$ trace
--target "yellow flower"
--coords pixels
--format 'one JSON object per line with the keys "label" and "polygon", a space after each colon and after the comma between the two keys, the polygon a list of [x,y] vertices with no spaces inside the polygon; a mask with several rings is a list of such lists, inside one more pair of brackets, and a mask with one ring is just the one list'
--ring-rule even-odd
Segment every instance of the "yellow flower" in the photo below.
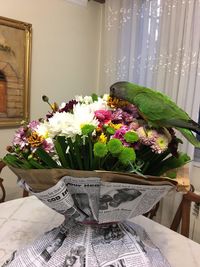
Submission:
{"label": "yellow flower", "polygon": [[102,134],[99,136],[99,142],[103,143],[104,145],[107,141],[107,138],[105,134],[104,133],[100,133]]}
{"label": "yellow flower", "polygon": [[120,129],[122,126],[122,124],[118,124],[110,123],[109,126],[116,130]]}

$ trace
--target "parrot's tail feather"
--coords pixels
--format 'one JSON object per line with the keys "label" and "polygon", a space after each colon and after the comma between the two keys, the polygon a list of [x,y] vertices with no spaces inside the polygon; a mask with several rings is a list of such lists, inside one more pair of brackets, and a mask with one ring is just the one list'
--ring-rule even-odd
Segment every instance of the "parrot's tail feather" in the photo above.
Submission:
{"label": "parrot's tail feather", "polygon": [[188,129],[197,133],[198,134],[200,134],[200,125],[194,121],[192,120],[180,120],[170,119],[172,120],[167,120],[166,123],[171,126],[174,127],[182,128],[187,129]]}
{"label": "parrot's tail feather", "polygon": [[194,134],[190,131],[192,130],[180,128],[177,127],[177,130],[181,132],[184,137],[192,144],[196,147],[199,148],[200,148],[200,141],[198,141]]}
{"label": "parrot's tail feather", "polygon": [[192,120],[189,120],[188,122],[195,127],[196,131],[196,133],[198,133],[199,135],[200,131],[200,124],[199,124]]}

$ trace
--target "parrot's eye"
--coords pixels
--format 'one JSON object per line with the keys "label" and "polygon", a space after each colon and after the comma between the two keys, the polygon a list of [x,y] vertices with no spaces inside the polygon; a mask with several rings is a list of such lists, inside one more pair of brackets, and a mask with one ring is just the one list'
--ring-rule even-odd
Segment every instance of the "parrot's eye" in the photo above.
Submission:
{"label": "parrot's eye", "polygon": [[115,88],[113,86],[110,91],[111,95],[114,95],[115,93]]}

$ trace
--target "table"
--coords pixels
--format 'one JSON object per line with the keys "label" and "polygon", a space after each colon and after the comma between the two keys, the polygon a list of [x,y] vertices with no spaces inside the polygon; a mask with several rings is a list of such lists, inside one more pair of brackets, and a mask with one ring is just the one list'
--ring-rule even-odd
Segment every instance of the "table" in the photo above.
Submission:
{"label": "table", "polygon": [[[31,195],[30,197],[13,200],[0,204],[0,266],[7,260],[13,251],[31,242],[45,232],[60,224],[63,220],[63,216],[57,213],[46,206],[35,197]],[[183,267],[185,266],[196,267],[200,266],[200,244],[196,243],[189,239],[184,237],[157,223],[142,216],[138,216],[131,220],[131,221],[139,224],[146,230],[154,244],[158,247],[168,260],[172,267]]]}

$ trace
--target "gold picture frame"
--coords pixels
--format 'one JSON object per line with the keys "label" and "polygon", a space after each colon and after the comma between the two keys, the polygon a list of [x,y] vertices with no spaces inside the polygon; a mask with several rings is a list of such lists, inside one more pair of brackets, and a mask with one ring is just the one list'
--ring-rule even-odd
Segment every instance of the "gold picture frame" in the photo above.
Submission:
{"label": "gold picture frame", "polygon": [[30,109],[29,111],[30,101],[30,75],[31,53],[32,28],[31,24],[7,18],[0,16],[0,128],[19,126],[23,120],[27,121],[29,118]]}

